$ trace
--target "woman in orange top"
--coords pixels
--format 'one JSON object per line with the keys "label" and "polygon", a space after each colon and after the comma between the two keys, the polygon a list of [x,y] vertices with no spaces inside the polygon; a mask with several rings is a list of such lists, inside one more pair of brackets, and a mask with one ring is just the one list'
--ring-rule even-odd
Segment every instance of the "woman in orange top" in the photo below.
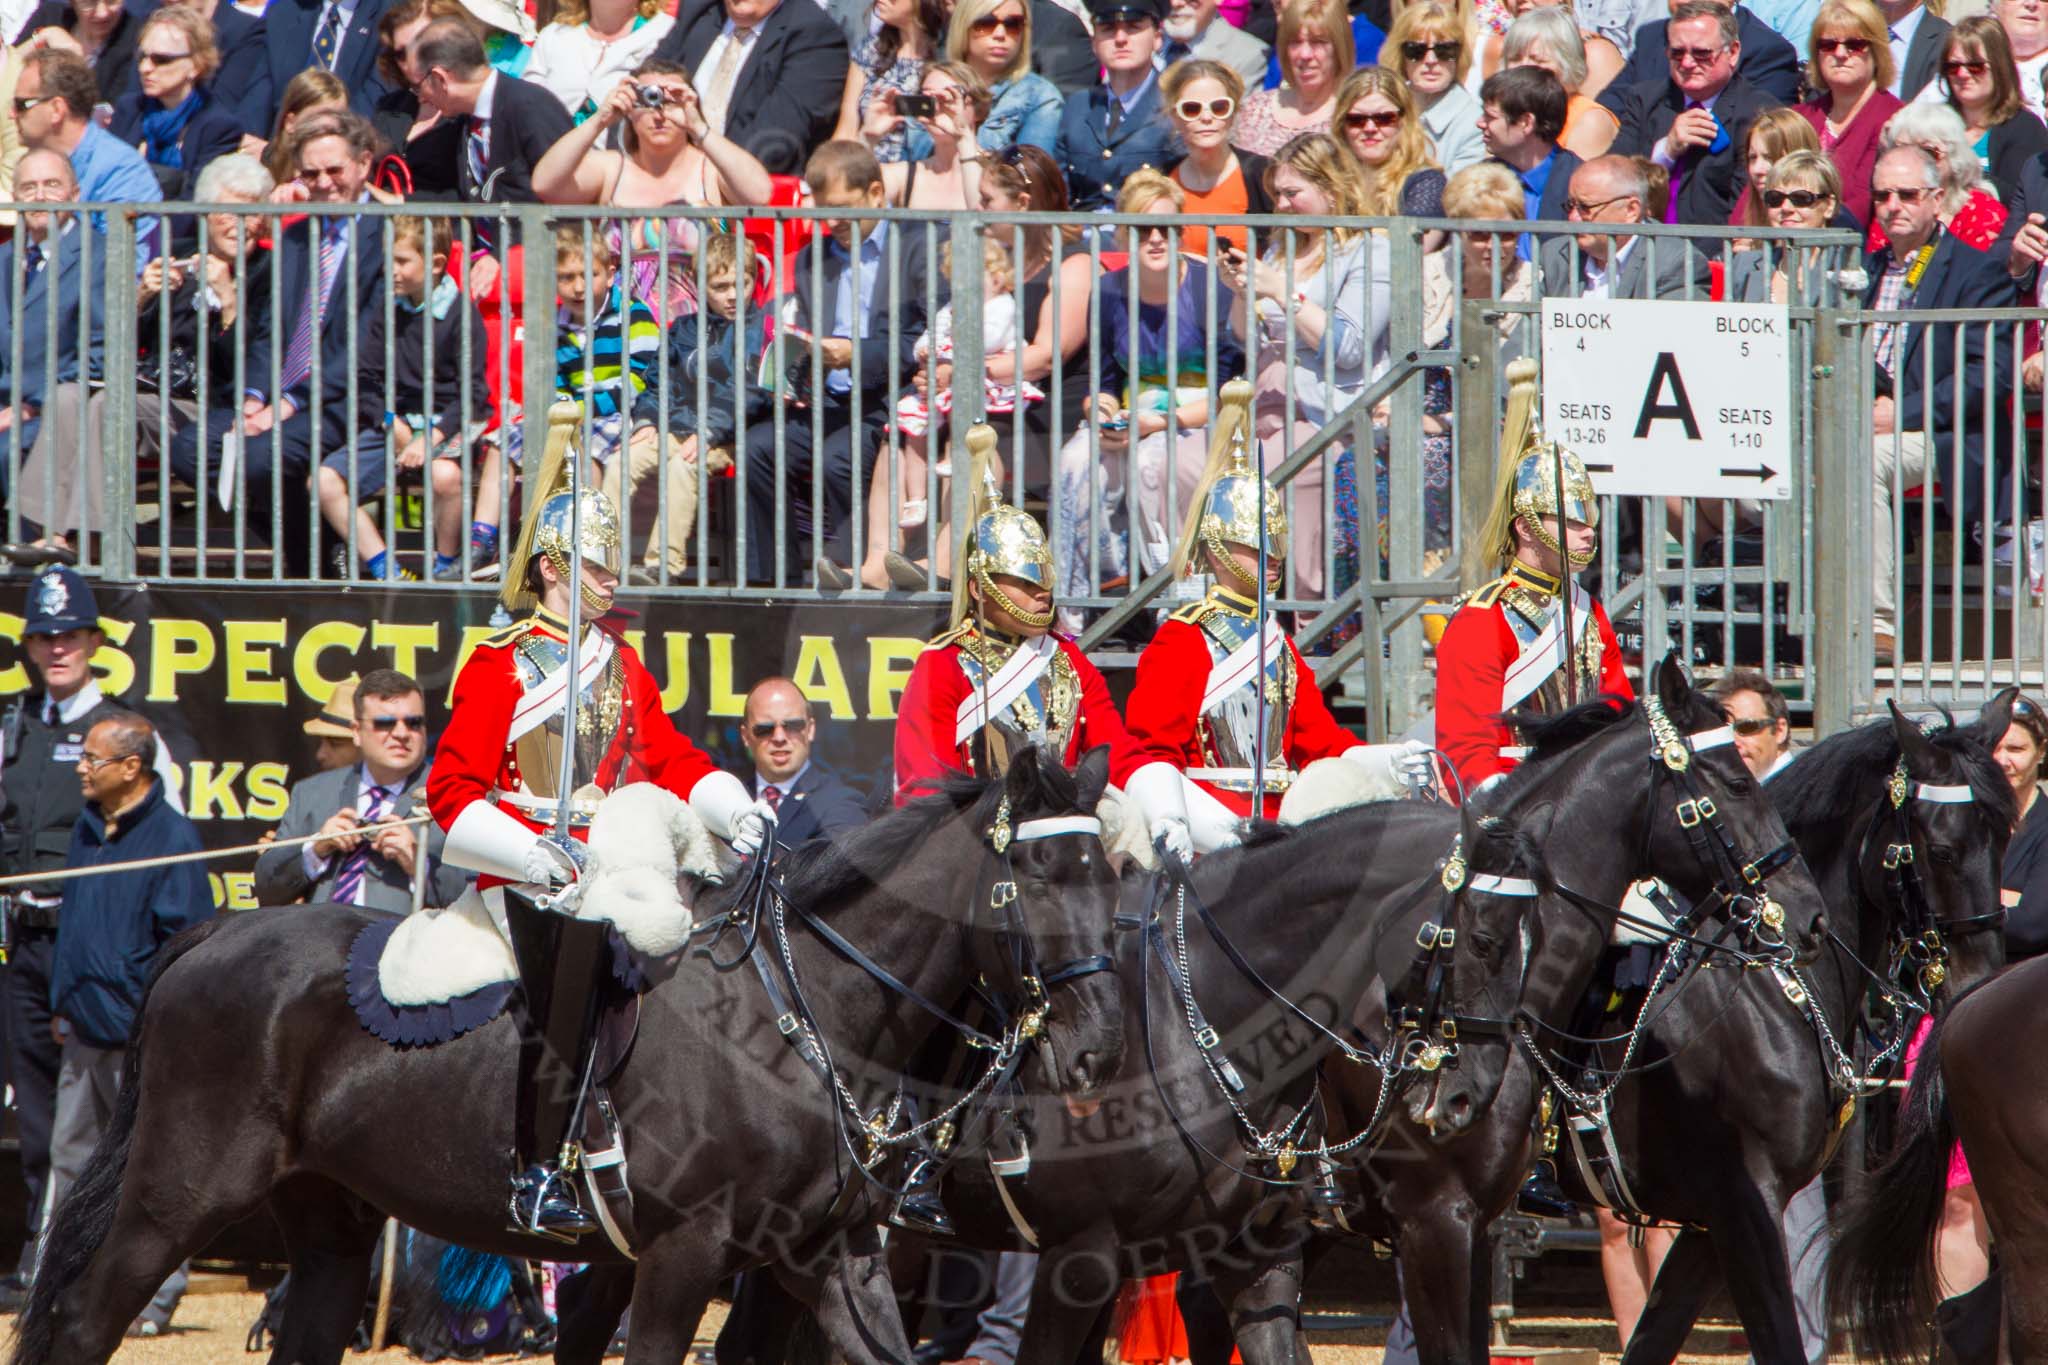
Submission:
{"label": "woman in orange top", "polygon": [[1212,60],[1193,58],[1174,63],[1161,77],[1162,100],[1187,154],[1170,175],[1185,193],[1185,212],[1195,222],[1183,232],[1183,251],[1202,257],[1220,256],[1227,245],[1244,251],[1248,232],[1242,227],[1217,227],[1213,233],[1201,223],[1214,217],[1270,214],[1273,210],[1264,183],[1268,159],[1232,146],[1244,93],[1242,78],[1232,68]]}

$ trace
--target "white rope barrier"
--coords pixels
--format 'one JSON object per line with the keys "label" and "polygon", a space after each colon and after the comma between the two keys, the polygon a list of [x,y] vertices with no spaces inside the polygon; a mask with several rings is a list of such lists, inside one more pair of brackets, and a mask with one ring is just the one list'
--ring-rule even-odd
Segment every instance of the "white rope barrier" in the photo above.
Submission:
{"label": "white rope barrier", "polygon": [[[262,841],[220,849],[124,861],[72,869],[62,869],[0,877],[0,890],[153,867],[226,859],[283,847],[292,847],[334,837],[323,831],[307,835]],[[432,814],[421,814],[357,827],[351,834],[369,836],[385,830],[431,823]]]}

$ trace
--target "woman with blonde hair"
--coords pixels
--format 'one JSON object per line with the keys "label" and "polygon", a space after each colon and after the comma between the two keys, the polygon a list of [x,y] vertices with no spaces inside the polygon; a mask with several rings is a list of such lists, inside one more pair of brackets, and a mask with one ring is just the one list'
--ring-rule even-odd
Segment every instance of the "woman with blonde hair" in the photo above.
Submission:
{"label": "woman with blonde hair", "polygon": [[1759,112],[1752,120],[1746,135],[1745,162],[1747,183],[1730,217],[1731,225],[1762,228],[1771,221],[1759,197],[1773,164],[1794,151],[1806,150],[1821,153],[1819,135],[1804,114],[1795,108],[1777,107]]}
{"label": "woman with blonde hair", "polygon": [[1272,209],[1263,184],[1267,158],[1234,147],[1237,118],[1245,94],[1241,75],[1225,63],[1192,57],[1172,64],[1160,78],[1163,104],[1187,153],[1170,175],[1183,192],[1190,222],[1183,232],[1183,249],[1191,254],[1211,258],[1227,244],[1242,250],[1248,241],[1245,227],[1205,227],[1205,221],[1219,217],[1269,214]]}
{"label": "woman with blonde hair", "polygon": [[[1027,0],[959,0],[946,30],[945,55],[948,61],[970,68],[989,89],[991,105],[976,130],[981,151],[994,154],[1023,143],[1056,153],[1063,99],[1054,83],[1031,70],[1031,17]],[[913,153],[930,154],[918,147],[919,132],[911,137]]]}
{"label": "woman with blonde hair", "polygon": [[523,78],[551,90],[580,123],[594,116],[616,85],[650,57],[675,24],[661,0],[556,0],[553,19],[533,42],[532,58]]}
{"label": "woman with blonde hair", "polygon": [[1441,0],[1415,0],[1399,11],[1382,51],[1382,62],[1406,83],[1414,96],[1438,165],[1449,175],[1487,158],[1478,124],[1483,110],[1465,82],[1473,66],[1471,46],[1467,38],[1468,18]]}
{"label": "woman with blonde hair", "polygon": [[[1944,103],[1917,102],[1900,110],[1882,130],[1876,156],[1900,146],[1916,146],[1933,158],[1939,168],[1942,202],[1939,219],[1950,234],[1974,249],[1988,252],[2001,234],[2010,212],[1985,183],[1973,142],[1959,115]],[[1880,224],[1871,222],[1867,240],[1871,251],[1883,250],[1889,244]]]}
{"label": "woman with blonde hair", "polygon": [[1357,63],[1354,36],[1343,0],[1289,0],[1280,17],[1276,51],[1284,82],[1278,89],[1255,92],[1245,99],[1239,122],[1237,146],[1268,157],[1291,139],[1308,132],[1329,133],[1339,87]]}
{"label": "woman with blonde hair", "polygon": [[1806,82],[1822,94],[1796,107],[1818,133],[1821,149],[1835,161],[1843,184],[1844,206],[1859,222],[1871,221],[1870,179],[1877,157],[1880,132],[1903,104],[1888,88],[1895,74],[1886,18],[1869,0],[1826,0],[1812,24]]}
{"label": "woman with blonde hair", "polygon": [[325,69],[313,67],[300,72],[291,79],[280,98],[277,118],[261,159],[275,183],[282,184],[294,178],[297,171],[289,156],[292,131],[300,121],[312,113],[332,109],[347,109],[349,102],[349,91],[345,82]]}
{"label": "woman with blonde hair", "polygon": [[1962,119],[1981,165],[2003,204],[2019,202],[2021,177],[2026,166],[2040,153],[2048,150],[2048,128],[2024,103],[2011,43],[2001,23],[1988,15],[1975,15],[1958,21],[1947,37],[1942,56],[1942,76],[1921,95],[1923,101],[1945,89],[1947,103]]}
{"label": "woman with blonde hair", "polygon": [[[1840,208],[1843,190],[1840,174],[1832,160],[1818,150],[1795,150],[1777,159],[1757,189],[1757,199],[1768,215],[1768,226],[1786,230],[1827,228]],[[1815,304],[1822,301],[1828,252],[1822,248],[1789,248],[1781,241],[1764,250],[1738,250],[1731,256],[1726,294],[1729,302]]]}
{"label": "woman with blonde hair", "polygon": [[116,139],[139,149],[155,174],[167,199],[180,199],[210,161],[240,149],[241,123],[231,108],[213,102],[210,84],[221,63],[212,24],[187,7],[166,6],[153,12],[143,24],[137,47],[138,87],[119,99],[109,130]]}
{"label": "woman with blonde hair", "polygon": [[[1270,240],[1257,262],[1236,251],[1226,256],[1218,275],[1235,296],[1230,326],[1255,352],[1255,431],[1274,467],[1361,393],[1376,362],[1384,360],[1390,291],[1389,253],[1368,231],[1350,222],[1367,212],[1366,192],[1354,156],[1328,134],[1303,134],[1279,149],[1267,174],[1267,188],[1278,214],[1326,221],[1291,224],[1285,239]],[[1288,558],[1294,591],[1312,597],[1322,591],[1326,576],[1323,462],[1312,462],[1291,481],[1293,549]],[[1349,451],[1330,458],[1341,486]]]}
{"label": "woman with blonde hair", "polygon": [[1620,129],[1616,116],[1582,92],[1588,77],[1587,47],[1578,27],[1567,10],[1552,5],[1528,9],[1509,27],[1502,44],[1502,67],[1534,66],[1552,72],[1567,92],[1567,114],[1558,144],[1586,161],[1606,153]]}
{"label": "woman with blonde hair", "polygon": [[1379,217],[1440,215],[1446,176],[1434,160],[1411,90],[1392,70],[1375,66],[1355,70],[1339,91],[1333,128],[1349,152],[1356,156],[1368,214]]}

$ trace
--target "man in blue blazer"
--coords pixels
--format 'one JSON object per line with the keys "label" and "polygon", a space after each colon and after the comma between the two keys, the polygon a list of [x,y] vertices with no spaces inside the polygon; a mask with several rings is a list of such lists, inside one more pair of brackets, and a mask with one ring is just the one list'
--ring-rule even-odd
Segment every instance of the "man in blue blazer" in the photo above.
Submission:
{"label": "man in blue blazer", "polygon": [[[1745,7],[1732,5],[1737,22],[1740,57],[1736,73],[1749,86],[1788,106],[1799,102],[1803,62],[1796,48]],[[1669,18],[1646,23],[1638,30],[1628,64],[1605,88],[1597,101],[1619,116],[1624,96],[1630,86],[1652,81],[1663,83],[1669,76]]]}
{"label": "man in blue blazer", "polygon": [[1102,82],[1068,96],[1062,114],[1056,153],[1077,211],[1111,209],[1124,178],[1140,168],[1164,169],[1176,159],[1176,137],[1165,115],[1154,60],[1162,39],[1165,0],[1091,0],[1090,11],[1094,21],[1093,48],[1106,76]]}
{"label": "man in blue blazer", "polygon": [[264,15],[265,68],[261,86],[243,102],[260,101],[262,116],[255,134],[267,138],[277,116],[279,100],[291,79],[309,67],[324,67],[340,78],[350,93],[350,108],[367,117],[389,89],[378,69],[378,25],[392,0],[272,0]]}
{"label": "man in blue blazer", "polygon": [[[23,457],[28,457],[55,387],[101,377],[104,291],[96,286],[86,296],[87,323],[81,338],[80,293],[83,253],[93,251],[92,273],[96,285],[105,275],[99,237],[74,214],[23,212],[21,237],[0,246],[0,452],[18,436]],[[69,159],[52,149],[26,152],[16,169],[15,192],[22,201],[66,202],[78,199],[78,186]],[[13,281],[22,279],[20,314],[13,310]],[[55,334],[55,370],[49,369],[48,341]],[[12,368],[18,338],[21,369]],[[12,463],[0,456],[0,472]]]}
{"label": "man in blue blazer", "polygon": [[743,710],[741,739],[752,761],[751,771],[738,774],[756,797],[774,802],[777,808],[776,842],[794,848],[816,837],[830,838],[868,822],[866,806],[856,790],[812,757],[816,731],[810,701],[790,679],[773,676],[757,684],[748,695]]}

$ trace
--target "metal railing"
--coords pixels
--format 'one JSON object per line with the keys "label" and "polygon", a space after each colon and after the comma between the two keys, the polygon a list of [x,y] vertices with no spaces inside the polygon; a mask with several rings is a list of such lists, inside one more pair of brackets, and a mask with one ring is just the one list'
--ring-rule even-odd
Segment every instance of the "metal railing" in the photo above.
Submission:
{"label": "metal railing", "polygon": [[[2048,646],[2027,553],[2040,461],[2016,383],[1981,384],[1957,427],[1992,433],[1998,526],[1978,540],[1934,498],[1893,497],[1897,662],[1883,669],[1872,649],[1873,348],[1878,329],[1902,322],[1938,333],[1917,354],[1930,383],[1986,315],[1868,313],[1842,280],[1860,265],[1860,242],[1848,233],[1767,234],[1691,228],[1397,220],[1223,219],[788,209],[734,216],[686,208],[638,219],[591,207],[363,204],[301,216],[267,205],[113,207],[99,237],[74,206],[19,206],[70,222],[54,259],[78,289],[40,287],[15,249],[0,291],[9,308],[6,391],[35,405],[43,431],[3,433],[10,541],[37,530],[81,532],[85,564],[116,578],[213,582],[365,582],[378,544],[426,590],[488,580],[466,548],[471,523],[495,524],[507,544],[557,396],[579,404],[588,478],[617,490],[636,590],[736,601],[811,595],[937,603],[945,590],[947,529],[966,515],[970,481],[950,438],[984,416],[1000,430],[1006,495],[1040,514],[1061,559],[1061,604],[1098,658],[1124,662],[1178,591],[1163,565],[1204,458],[1220,385],[1243,375],[1257,383],[1258,460],[1287,493],[1298,539],[1279,598],[1322,677],[1365,699],[1375,732],[1406,729],[1432,699],[1425,618],[1488,576],[1472,531],[1491,496],[1504,360],[1537,351],[1538,315],[1551,290],[1580,291],[1582,234],[1634,236],[1646,295],[1706,297],[1712,257],[1725,293],[1744,259],[1787,265],[1795,462],[1790,500],[1758,506],[1607,498],[1598,574],[1602,599],[1632,645],[1658,655],[1669,641],[1705,670],[1759,665],[1804,692],[1827,728],[1869,711],[1881,694],[1964,702],[2004,679],[2038,682]],[[431,214],[424,256],[450,258],[458,297],[412,303],[390,289],[397,216]],[[768,287],[740,290],[729,324],[698,304],[713,291],[703,246],[721,232],[751,241]],[[1471,278],[1458,233],[1509,240],[1530,231],[1564,258],[1521,279],[1505,250]],[[1249,316],[1218,268],[1238,241],[1278,272]],[[557,309],[565,275],[600,280],[610,250],[626,287]],[[2034,311],[2006,310],[1994,349],[2017,375]],[[213,285],[152,305],[145,271],[200,278],[214,257]],[[944,306],[951,316],[949,378],[917,346]],[[817,242],[840,223],[864,263],[858,285]],[[1018,283],[1008,296],[986,288],[984,250],[1003,245]],[[1968,442],[1954,441],[1928,481],[1961,489]],[[848,306],[863,321],[850,347],[817,344]],[[324,302],[314,267],[330,239],[341,256]],[[898,407],[922,392],[931,422],[923,442]],[[855,578],[842,592],[818,586],[821,559]],[[592,359],[592,334],[620,337],[620,354]],[[395,375],[409,365],[423,392],[401,402]],[[305,407],[281,422],[287,391]],[[414,444],[414,417],[438,438]]]}

